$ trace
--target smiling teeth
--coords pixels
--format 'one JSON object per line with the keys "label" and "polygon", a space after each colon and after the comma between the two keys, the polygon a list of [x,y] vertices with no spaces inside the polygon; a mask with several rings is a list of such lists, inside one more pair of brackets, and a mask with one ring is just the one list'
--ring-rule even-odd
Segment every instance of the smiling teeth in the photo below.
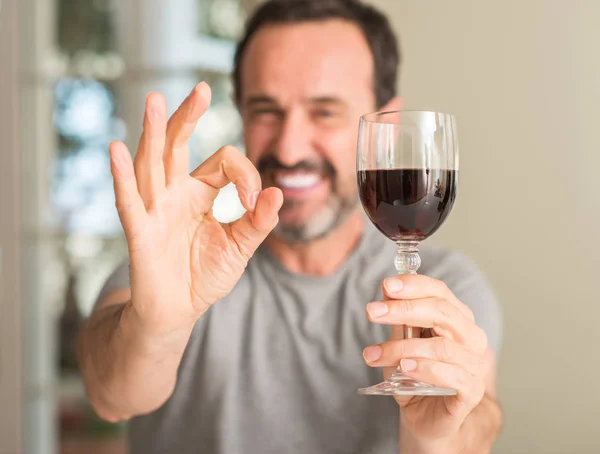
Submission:
{"label": "smiling teeth", "polygon": [[320,178],[319,174],[297,174],[293,175],[277,175],[276,180],[278,185],[283,188],[296,189],[304,189],[309,188],[313,186],[319,182]]}

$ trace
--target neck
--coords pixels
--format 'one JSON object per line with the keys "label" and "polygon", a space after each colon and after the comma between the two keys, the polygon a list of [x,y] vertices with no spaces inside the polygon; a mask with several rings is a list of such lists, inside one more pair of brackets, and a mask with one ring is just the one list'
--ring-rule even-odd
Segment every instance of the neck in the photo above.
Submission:
{"label": "neck", "polygon": [[333,232],[321,239],[303,244],[288,243],[272,234],[264,242],[271,252],[283,265],[288,271],[300,274],[318,276],[326,276],[335,272],[344,262],[355,248],[364,230],[364,218],[357,209]]}

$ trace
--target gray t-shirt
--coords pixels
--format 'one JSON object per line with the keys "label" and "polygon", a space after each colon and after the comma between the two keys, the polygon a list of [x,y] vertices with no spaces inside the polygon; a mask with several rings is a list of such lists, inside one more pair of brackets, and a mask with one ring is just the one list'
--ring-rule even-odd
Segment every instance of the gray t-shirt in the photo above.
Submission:
{"label": "gray t-shirt", "polygon": [[[389,327],[370,323],[365,314],[366,303],[382,298],[381,280],[394,274],[395,245],[368,223],[365,234],[342,268],[326,278],[291,274],[262,246],[255,254],[238,284],[228,296],[213,306],[196,324],[182,361],[174,394],[158,411],[131,420],[129,429],[131,454],[221,454],[398,453],[398,406],[391,397],[358,395],[357,389],[382,381],[382,370],[368,367],[361,356],[365,346],[387,340]],[[423,245],[421,249],[422,266],[419,272],[442,280],[474,312],[477,324],[486,331],[492,349],[498,352],[501,341],[501,314],[494,295],[477,267],[460,254]],[[100,295],[128,286],[128,269],[125,263],[108,280]]]}

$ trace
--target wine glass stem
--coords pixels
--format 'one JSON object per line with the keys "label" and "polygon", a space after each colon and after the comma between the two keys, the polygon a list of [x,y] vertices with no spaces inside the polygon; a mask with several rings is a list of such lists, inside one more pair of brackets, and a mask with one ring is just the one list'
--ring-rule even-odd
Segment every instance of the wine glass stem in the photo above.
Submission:
{"label": "wine glass stem", "polygon": [[396,269],[400,275],[407,274],[416,274],[421,264],[421,260],[418,251],[419,241],[397,241],[397,255],[395,259],[395,265]]}
{"label": "wine glass stem", "polygon": [[[416,274],[421,264],[421,259],[418,251],[419,241],[397,241],[397,254],[395,260],[395,265],[396,269],[400,275],[407,274]],[[413,338],[413,327],[404,325],[404,338],[407,339]],[[402,373],[400,365],[399,364],[394,374],[395,377],[404,377]]]}

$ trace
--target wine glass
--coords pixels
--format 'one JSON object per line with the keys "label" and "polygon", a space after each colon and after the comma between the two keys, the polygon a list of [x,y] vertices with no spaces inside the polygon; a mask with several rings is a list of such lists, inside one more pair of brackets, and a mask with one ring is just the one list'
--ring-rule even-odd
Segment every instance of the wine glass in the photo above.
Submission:
{"label": "wine glass", "polygon": [[[458,179],[458,149],[455,118],[450,114],[422,111],[392,111],[371,113],[361,116],[359,127],[357,158],[357,182],[362,205],[373,224],[386,236],[397,244],[396,268],[399,274],[416,274],[421,262],[418,251],[419,243],[432,235],[441,225],[448,215],[454,203]],[[370,387],[360,389],[358,393],[372,395],[403,395],[428,396],[455,395],[456,391],[416,381],[403,375],[399,365],[390,379]],[[420,329],[404,326],[404,338],[419,337]]]}

